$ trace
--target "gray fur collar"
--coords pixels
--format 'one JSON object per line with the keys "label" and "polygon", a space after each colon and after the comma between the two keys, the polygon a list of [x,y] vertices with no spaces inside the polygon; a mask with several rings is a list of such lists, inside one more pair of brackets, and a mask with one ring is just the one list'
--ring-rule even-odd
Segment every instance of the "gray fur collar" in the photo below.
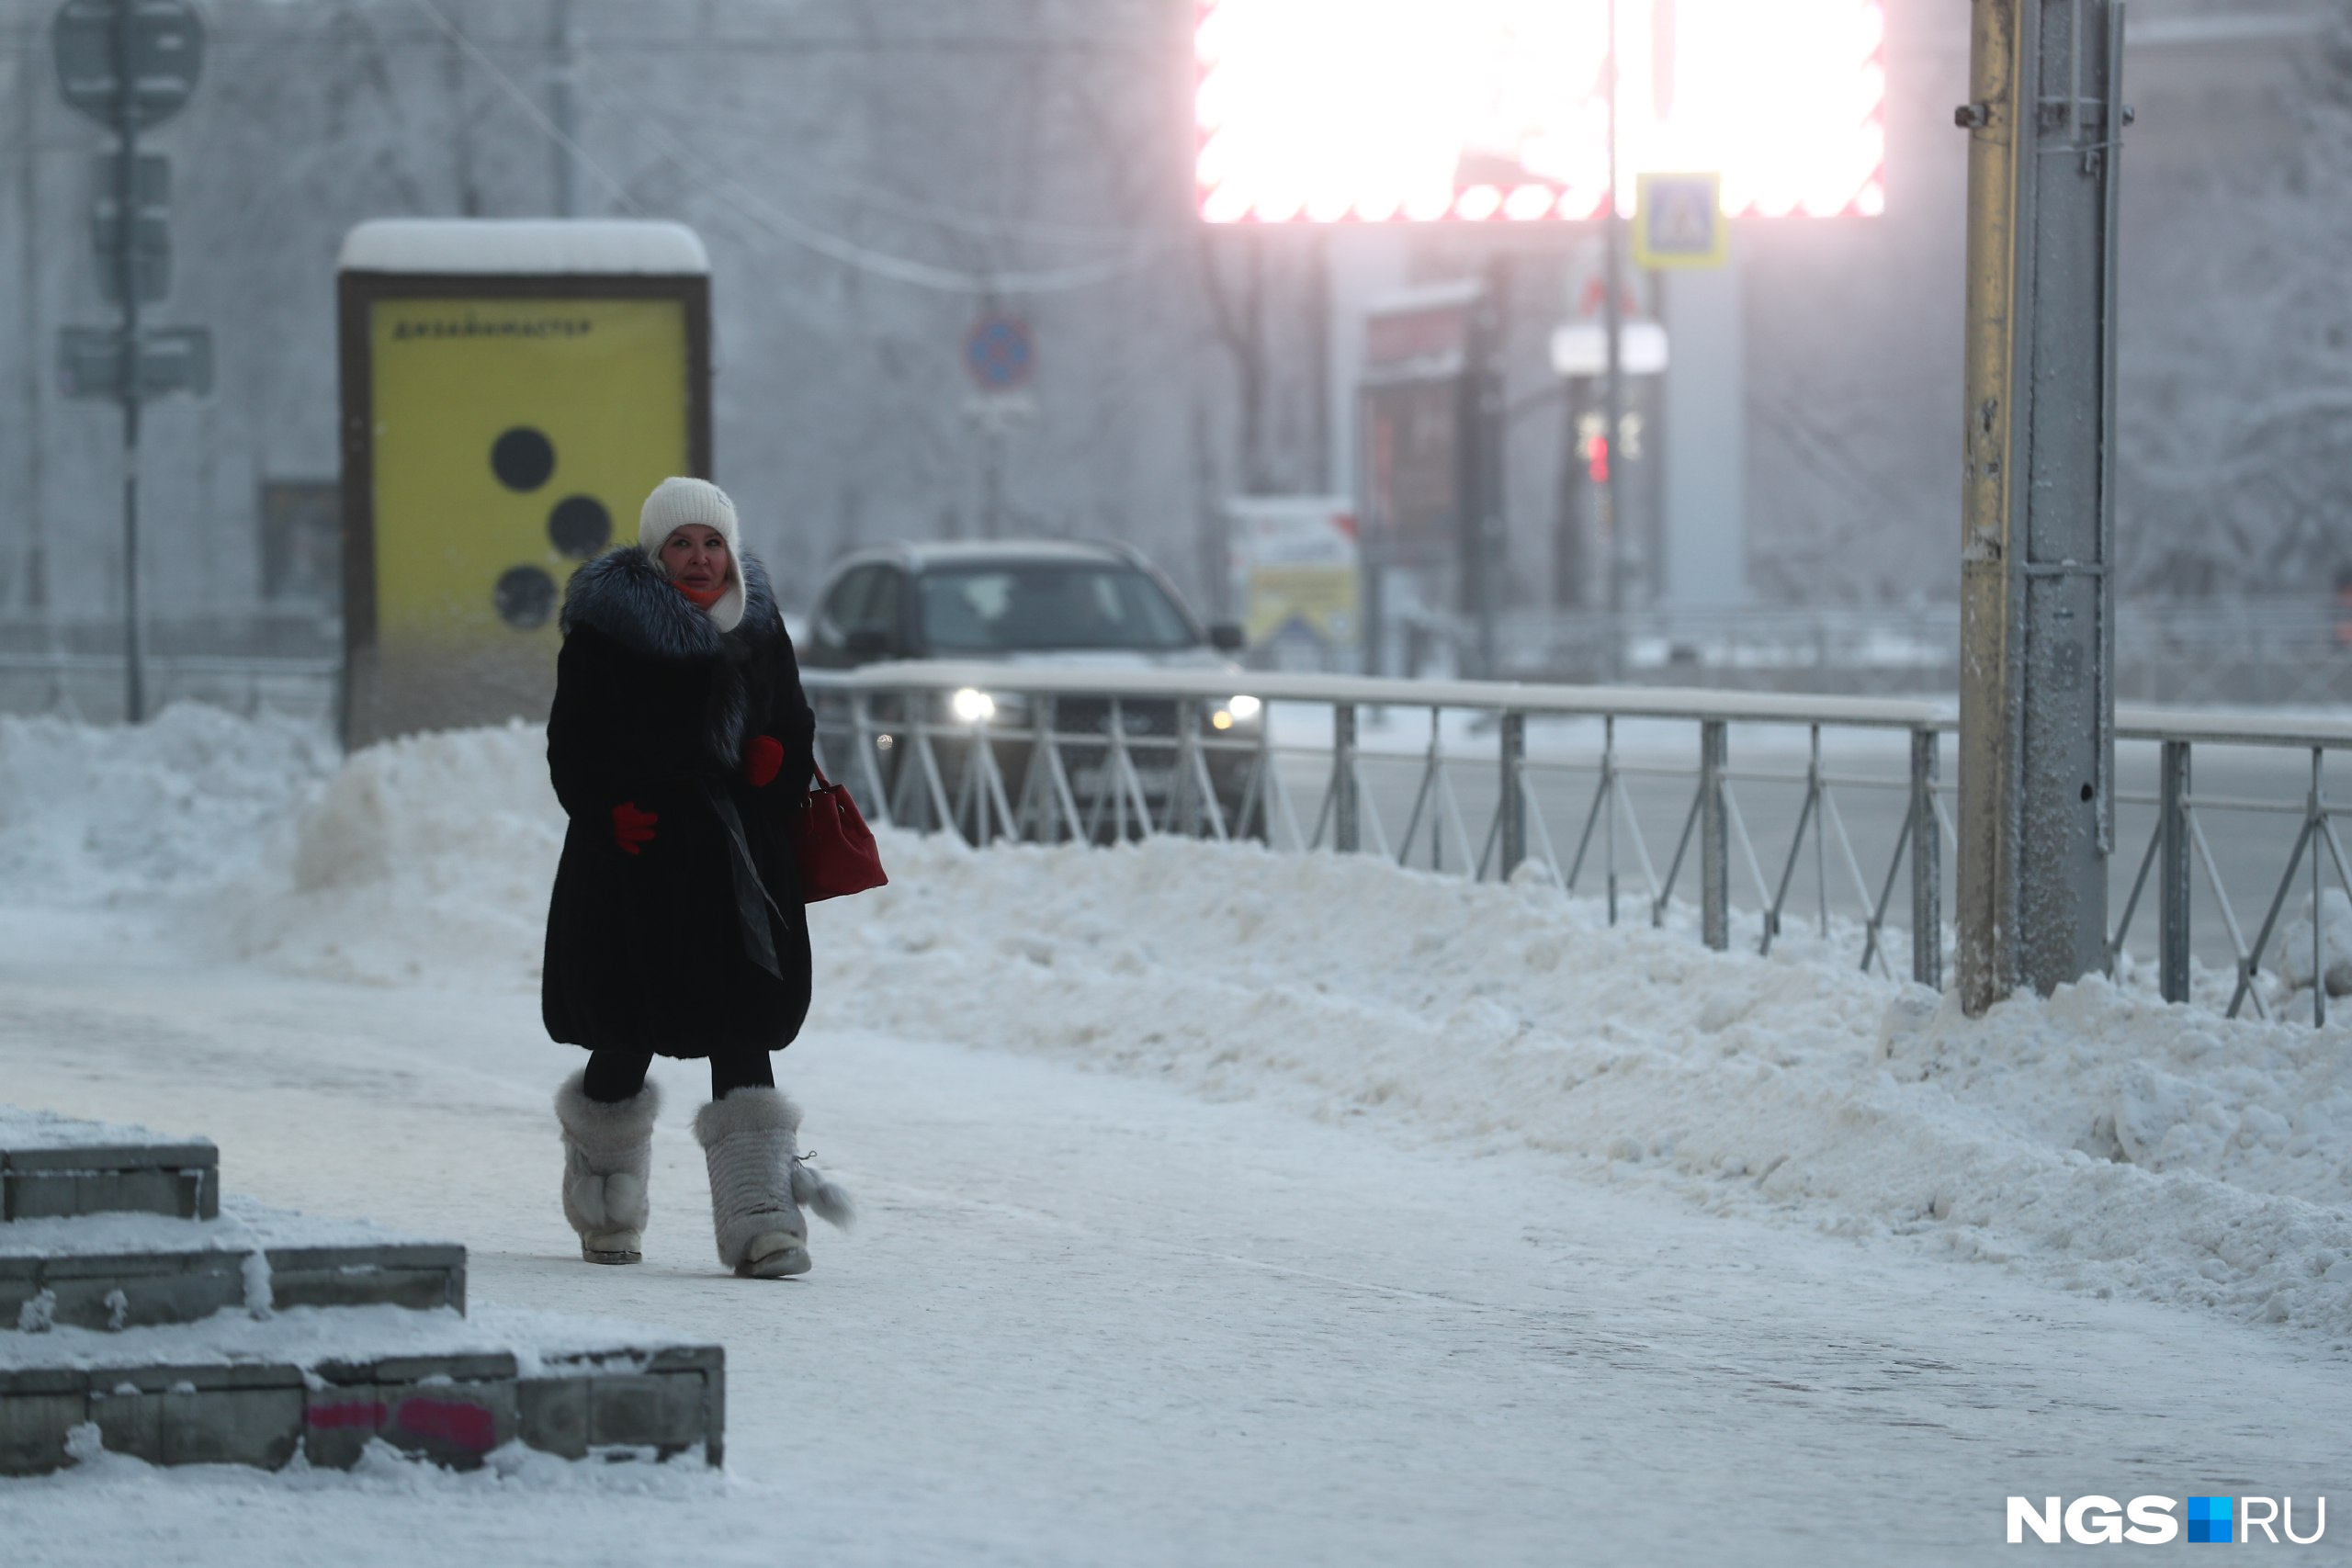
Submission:
{"label": "gray fur collar", "polygon": [[737,557],[745,596],[744,615],[734,632],[722,634],[709,616],[679,593],[639,546],[614,549],[579,567],[571,579],[559,625],[567,637],[576,626],[587,626],[635,651],[682,661],[717,658],[727,637],[737,637],[756,647],[775,639],[782,624],[763,565],[747,552]]}

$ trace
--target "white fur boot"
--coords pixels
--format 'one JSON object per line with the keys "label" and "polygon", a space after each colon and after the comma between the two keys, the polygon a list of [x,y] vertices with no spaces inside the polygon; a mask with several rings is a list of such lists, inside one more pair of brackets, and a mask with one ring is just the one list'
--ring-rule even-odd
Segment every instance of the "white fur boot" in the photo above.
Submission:
{"label": "white fur boot", "polygon": [[599,1264],[636,1264],[641,1260],[641,1235],[648,1219],[650,1137],[659,1107],[658,1087],[650,1080],[630,1099],[610,1104],[591,1100],[583,1092],[582,1072],[574,1072],[560,1087],[555,1103],[566,1156],[562,1190],[565,1216],[580,1236],[583,1259]]}
{"label": "white fur boot", "polygon": [[809,1168],[797,1150],[800,1110],[777,1089],[743,1087],[704,1107],[696,1115],[694,1132],[705,1149],[712,1190],[715,1234],[719,1258],[741,1277],[778,1278],[804,1273],[810,1268],[806,1228],[798,1206],[804,1203],[834,1225],[846,1228],[854,1215],[847,1193]]}

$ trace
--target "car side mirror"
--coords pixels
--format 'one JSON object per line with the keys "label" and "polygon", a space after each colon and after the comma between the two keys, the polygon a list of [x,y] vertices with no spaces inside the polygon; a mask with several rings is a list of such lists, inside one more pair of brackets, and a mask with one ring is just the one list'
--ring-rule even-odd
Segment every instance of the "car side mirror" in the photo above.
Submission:
{"label": "car side mirror", "polygon": [[1244,649],[1247,640],[1245,631],[1240,624],[1233,621],[1218,621],[1208,626],[1208,639],[1213,648],[1224,652],[1234,653]]}
{"label": "car side mirror", "polygon": [[875,660],[887,657],[893,652],[893,640],[886,631],[872,627],[862,627],[849,631],[843,647],[850,657],[858,660]]}

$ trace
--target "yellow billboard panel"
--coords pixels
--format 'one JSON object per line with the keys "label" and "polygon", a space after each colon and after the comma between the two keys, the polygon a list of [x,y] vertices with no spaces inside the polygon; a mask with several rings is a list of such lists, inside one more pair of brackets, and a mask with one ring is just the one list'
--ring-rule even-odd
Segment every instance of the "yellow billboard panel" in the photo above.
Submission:
{"label": "yellow billboard panel", "polygon": [[553,660],[556,599],[570,570],[615,543],[634,541],[638,506],[655,483],[688,466],[684,307],[678,300],[385,299],[371,307],[377,613],[381,649],[538,646],[543,660]]}
{"label": "yellow billboard panel", "polygon": [[707,452],[707,400],[697,387],[706,294],[639,286],[616,296],[594,292],[594,279],[494,279],[476,293],[432,282],[412,294],[398,278],[372,278],[355,293],[347,273],[345,306],[347,526],[345,738],[351,745],[413,730],[545,716],[552,692],[561,594],[571,570],[616,544],[633,543],[641,500],[664,476],[701,473]]}

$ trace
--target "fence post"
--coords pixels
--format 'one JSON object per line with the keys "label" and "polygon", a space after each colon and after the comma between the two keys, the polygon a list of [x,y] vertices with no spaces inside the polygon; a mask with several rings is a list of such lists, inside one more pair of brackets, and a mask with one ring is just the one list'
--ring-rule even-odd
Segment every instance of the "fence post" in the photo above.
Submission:
{"label": "fence post", "polygon": [[1939,736],[1936,730],[1925,728],[1913,730],[1911,749],[1912,888],[1913,976],[1916,983],[1941,991],[1941,833],[1934,798],[1939,770]]}
{"label": "fence post", "polygon": [[2165,1002],[2181,1003],[2188,1001],[2190,945],[2190,839],[2188,817],[2191,773],[2191,746],[2185,740],[2163,741],[2160,764],[2160,840],[2158,877],[2160,928],[2160,991]]}
{"label": "fence post", "polygon": [[1171,836],[1197,837],[1204,814],[1194,797],[1193,780],[1200,719],[1197,699],[1179,698],[1176,706],[1177,745],[1172,767],[1166,831]]}
{"label": "fence post", "polygon": [[2324,748],[2313,747],[2311,753],[2312,773],[2307,808],[2312,931],[2312,1022],[2315,1029],[2324,1027],[2327,1020],[2327,964],[2324,949],[2325,924],[2321,905],[2323,887],[2322,851],[2327,847],[2324,782]]}
{"label": "fence post", "polygon": [[1522,773],[1525,752],[1525,714],[1509,710],[1502,715],[1500,728],[1500,772],[1498,810],[1500,846],[1500,880],[1507,883],[1525,855],[1525,805]]}
{"label": "fence post", "polygon": [[1724,720],[1702,720],[1701,793],[1701,832],[1702,931],[1705,945],[1719,952],[1729,948],[1728,908],[1728,835],[1724,799],[1727,725]]}
{"label": "fence post", "polygon": [[1357,796],[1357,708],[1352,702],[1333,705],[1333,764],[1334,849],[1339,853],[1354,853],[1360,849],[1359,804]]}

